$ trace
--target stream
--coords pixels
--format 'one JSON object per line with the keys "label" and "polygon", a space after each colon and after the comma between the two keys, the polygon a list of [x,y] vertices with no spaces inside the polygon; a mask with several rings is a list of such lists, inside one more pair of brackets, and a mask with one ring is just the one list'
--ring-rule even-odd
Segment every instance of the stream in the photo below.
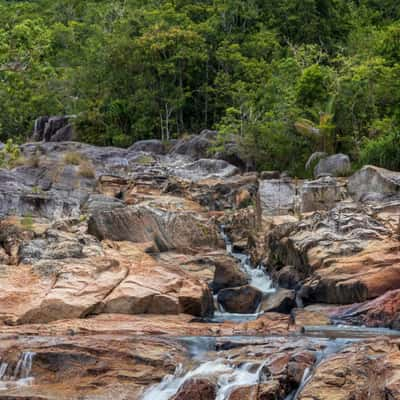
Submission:
{"label": "stream", "polygon": [[[216,384],[217,391],[215,400],[229,400],[231,394],[236,388],[246,386],[256,386],[262,383],[267,383],[271,378],[265,373],[264,368],[270,359],[267,355],[260,361],[238,363],[235,359],[230,356],[227,349],[250,345],[255,346],[261,346],[275,339],[271,337],[223,337],[211,338],[203,337],[181,338],[189,352],[193,363],[187,368],[181,364],[176,367],[174,374],[165,376],[161,382],[147,389],[140,400],[168,400],[174,397],[182,386],[187,382],[195,378],[205,378]],[[341,351],[346,345],[371,337],[381,336],[400,337],[400,332],[387,329],[336,325],[338,326],[309,326],[299,333],[290,335],[282,339],[289,342],[295,340],[305,340],[309,343],[321,346],[322,350],[316,351],[316,358],[314,363],[304,370],[300,384],[292,392],[287,394],[286,400],[297,400],[303,389],[311,379],[317,366],[329,356]],[[240,262],[240,267],[248,277],[249,284],[262,292],[264,297],[275,292],[272,281],[261,265],[256,268],[252,266],[248,255],[234,251],[232,243],[222,227],[221,233],[226,245],[226,253]],[[212,319],[206,322],[236,321],[240,322],[257,319],[264,312],[260,310],[253,314],[234,314],[226,312],[220,304]]]}
{"label": "stream", "polygon": [[[273,287],[273,283],[271,279],[265,271],[264,267],[260,265],[254,268],[251,263],[250,257],[246,254],[234,251],[233,245],[227,234],[225,233],[224,226],[221,226],[221,235],[225,243],[227,255],[228,255],[239,261],[241,270],[245,273],[248,278],[248,284],[257,289],[262,293],[264,297],[274,293],[277,290]],[[224,310],[222,305],[217,303],[217,295],[214,293],[215,302],[218,306],[218,310],[215,311],[214,316],[209,322],[218,322],[231,321],[242,322],[257,319],[264,312],[259,310],[252,314],[245,314],[229,313]]]}

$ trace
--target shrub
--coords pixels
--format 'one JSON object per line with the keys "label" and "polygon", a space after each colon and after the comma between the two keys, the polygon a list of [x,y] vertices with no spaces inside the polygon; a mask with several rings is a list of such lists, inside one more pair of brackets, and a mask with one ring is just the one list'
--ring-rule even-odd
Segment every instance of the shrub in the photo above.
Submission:
{"label": "shrub", "polygon": [[83,158],[81,154],[77,152],[66,152],[64,156],[64,162],[65,164],[76,165],[80,165],[83,160]]}
{"label": "shrub", "polygon": [[365,140],[361,147],[359,160],[361,165],[365,165],[370,164],[385,168],[392,170],[400,170],[400,132],[393,132],[391,133],[382,135],[376,138]]}
{"label": "shrub", "polygon": [[33,228],[33,219],[31,215],[27,215],[23,217],[22,218],[20,222],[23,228],[27,229],[28,230],[32,230]]}
{"label": "shrub", "polygon": [[93,166],[90,162],[86,161],[82,161],[84,162],[81,162],[78,172],[80,176],[91,179],[95,178],[95,170]]}

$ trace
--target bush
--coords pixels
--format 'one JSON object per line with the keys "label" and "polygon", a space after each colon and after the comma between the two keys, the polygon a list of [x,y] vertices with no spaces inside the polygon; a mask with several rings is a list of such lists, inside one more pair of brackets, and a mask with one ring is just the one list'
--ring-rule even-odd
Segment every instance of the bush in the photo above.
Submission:
{"label": "bush", "polygon": [[86,161],[85,161],[81,163],[78,171],[79,175],[85,178],[91,179],[95,178],[95,170],[93,166],[90,162]]}
{"label": "bush", "polygon": [[365,140],[361,147],[359,160],[361,165],[365,165],[370,164],[385,168],[400,171],[400,132],[393,132],[391,133],[382,135],[376,138]]}
{"label": "bush", "polygon": [[64,160],[65,164],[76,165],[80,165],[83,160],[82,156],[80,153],[76,152],[66,152],[64,156]]}

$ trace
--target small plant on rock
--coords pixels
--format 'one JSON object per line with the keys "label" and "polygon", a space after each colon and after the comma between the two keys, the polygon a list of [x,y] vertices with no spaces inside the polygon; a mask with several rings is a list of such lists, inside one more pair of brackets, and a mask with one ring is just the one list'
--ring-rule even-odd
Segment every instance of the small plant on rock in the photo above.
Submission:
{"label": "small plant on rock", "polygon": [[69,152],[65,153],[64,158],[64,162],[65,164],[74,165],[80,165],[83,160],[82,156],[80,153],[70,151],[72,152]]}

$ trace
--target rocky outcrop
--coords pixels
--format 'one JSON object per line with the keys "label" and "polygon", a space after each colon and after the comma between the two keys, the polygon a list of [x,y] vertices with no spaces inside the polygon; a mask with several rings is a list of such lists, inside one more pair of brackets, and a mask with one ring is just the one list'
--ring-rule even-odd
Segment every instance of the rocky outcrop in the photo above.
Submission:
{"label": "rocky outcrop", "polygon": [[211,147],[213,146],[213,142],[216,138],[217,132],[208,130],[204,130],[198,135],[194,135],[186,139],[182,139],[177,141],[170,151],[170,155],[184,155],[189,157],[195,160],[206,158],[210,155]]}
{"label": "rocky outcrop", "polygon": [[372,196],[377,200],[378,199],[383,200],[385,197],[400,193],[400,173],[391,171],[373,166],[368,165],[364,167],[349,178],[348,187],[349,192],[355,200],[359,200],[362,201]]}
{"label": "rocky outcrop", "polygon": [[285,289],[279,289],[275,293],[271,294],[262,302],[261,306],[261,310],[268,312],[273,312],[284,313],[289,314],[292,309],[297,305],[295,300],[296,296],[294,291]]}
{"label": "rocky outcrop", "polygon": [[299,208],[300,212],[305,213],[321,210],[329,210],[335,207],[340,201],[344,200],[347,196],[344,184],[331,177],[325,177],[314,181],[305,181],[301,186],[300,191]]}
{"label": "rocky outcrop", "polygon": [[216,260],[215,263],[215,269],[214,278],[212,284],[214,293],[216,293],[220,290],[226,288],[242,286],[246,285],[248,282],[248,278],[245,273],[241,270],[239,265],[237,261],[231,258],[225,257],[227,258]]}
{"label": "rocky outcrop", "polygon": [[199,379],[192,379],[184,383],[175,396],[173,396],[172,400],[215,400],[217,391],[216,389],[216,385],[209,380],[205,379],[197,378]]}
{"label": "rocky outcrop", "polygon": [[165,154],[166,152],[166,147],[165,145],[162,141],[158,140],[153,139],[149,140],[145,140],[139,141],[133,144],[128,150],[130,152],[147,152],[157,154]]}
{"label": "rocky outcrop", "polygon": [[198,247],[213,247],[218,246],[219,241],[217,231],[215,226],[194,212],[174,211],[162,208],[153,207],[151,203],[145,204],[141,205],[121,208],[116,208],[110,211],[101,211],[93,213],[90,218],[88,224],[88,232],[101,240],[106,239],[117,241],[130,241],[136,243],[140,243],[151,242],[155,251],[165,251],[175,249],[185,251]]}
{"label": "rocky outcrop", "polygon": [[362,303],[344,307],[329,313],[332,319],[342,323],[360,325],[364,325],[370,327],[383,327],[400,330],[400,290],[394,290],[388,292],[381,296],[373,300]]}
{"label": "rocky outcrop", "polygon": [[370,216],[362,210],[351,206],[345,206],[333,210],[327,213],[315,214],[311,217],[297,223],[281,225],[272,230],[269,236],[269,245],[270,253],[269,264],[274,275],[280,275],[280,269],[288,265],[293,266],[302,282],[301,296],[308,302],[324,302],[338,304],[346,304],[363,301],[377,297],[389,290],[397,289],[400,285],[399,278],[399,259],[397,242],[392,240],[390,230],[381,222]]}
{"label": "rocky outcrop", "polygon": [[333,176],[337,177],[342,176],[346,176],[351,170],[351,164],[350,159],[347,155],[343,154],[335,154],[321,159],[316,166],[314,170],[314,175],[317,179],[322,176]]}
{"label": "rocky outcrop", "polygon": [[380,340],[364,344],[355,344],[321,362],[298,397],[301,400],[316,400],[335,399],[339,400],[366,399],[373,399],[382,400],[399,398],[400,394],[400,356],[398,344]]}
{"label": "rocky outcrop", "polygon": [[69,141],[73,140],[74,136],[73,126],[70,123],[71,116],[55,116],[49,117],[43,116],[45,117],[40,117],[35,121],[34,130],[32,138],[32,141],[57,142]]}
{"label": "rocky outcrop", "polygon": [[256,312],[257,309],[262,299],[262,293],[257,289],[247,285],[248,286],[244,286],[236,288],[230,288],[221,290],[218,295],[218,301],[222,306],[225,311],[232,313],[248,314]]}

